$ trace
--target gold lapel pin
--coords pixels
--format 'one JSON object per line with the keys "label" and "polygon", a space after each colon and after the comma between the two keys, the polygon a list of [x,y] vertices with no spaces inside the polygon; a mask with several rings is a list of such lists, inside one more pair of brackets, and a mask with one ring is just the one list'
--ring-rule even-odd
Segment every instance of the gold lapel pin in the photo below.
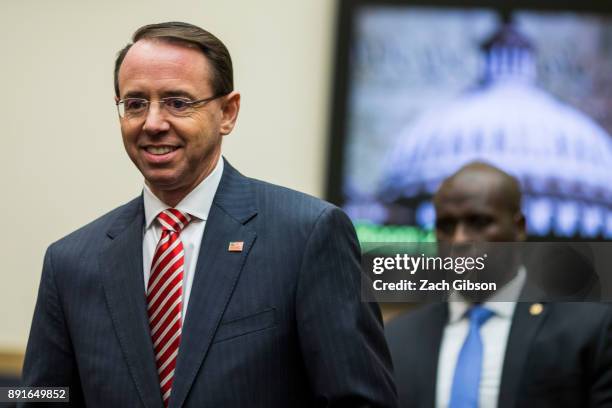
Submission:
{"label": "gold lapel pin", "polygon": [[230,242],[228,247],[228,251],[231,252],[240,252],[243,250],[244,242],[242,241],[236,241],[234,242]]}
{"label": "gold lapel pin", "polygon": [[540,303],[535,303],[530,306],[529,311],[532,316],[536,316],[541,314],[543,310],[543,305]]}

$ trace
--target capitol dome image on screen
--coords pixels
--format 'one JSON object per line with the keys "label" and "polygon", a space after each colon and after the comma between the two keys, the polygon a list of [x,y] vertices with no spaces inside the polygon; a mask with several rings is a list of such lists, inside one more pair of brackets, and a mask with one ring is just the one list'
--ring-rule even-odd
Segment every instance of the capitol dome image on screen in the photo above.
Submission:
{"label": "capitol dome image on screen", "polygon": [[402,226],[432,231],[435,218],[432,196],[443,180],[468,162],[483,161],[505,170],[519,180],[523,193],[523,210],[527,218],[528,232],[532,237],[556,237],[562,239],[612,239],[612,69],[612,46],[612,16],[550,11],[516,10],[506,13],[490,9],[426,8],[414,7],[387,9],[370,6],[358,14],[351,56],[346,131],[340,203],[354,221],[359,232],[374,225],[381,231],[387,226]]}

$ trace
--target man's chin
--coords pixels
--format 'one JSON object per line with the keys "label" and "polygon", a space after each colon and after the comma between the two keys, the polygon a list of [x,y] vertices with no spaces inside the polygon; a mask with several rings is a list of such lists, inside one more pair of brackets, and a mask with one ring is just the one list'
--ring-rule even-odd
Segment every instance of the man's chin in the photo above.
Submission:
{"label": "man's chin", "polygon": [[149,174],[143,174],[144,178],[147,185],[154,193],[161,192],[171,192],[179,190],[185,186],[180,182],[181,178],[171,175]]}

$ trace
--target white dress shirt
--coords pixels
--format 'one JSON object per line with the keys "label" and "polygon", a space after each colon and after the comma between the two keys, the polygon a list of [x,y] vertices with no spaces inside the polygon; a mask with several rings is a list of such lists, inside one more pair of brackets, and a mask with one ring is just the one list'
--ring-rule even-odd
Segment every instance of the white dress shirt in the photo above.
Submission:
{"label": "white dress shirt", "polygon": [[[191,222],[179,234],[184,247],[185,262],[183,280],[183,298],[181,319],[184,323],[192,285],[196,268],[196,265],[205,226],[214,197],[220,182],[223,170],[223,159],[220,158],[212,173],[210,174],[173,208],[189,214],[192,218]],[[143,260],[144,286],[146,294],[150,273],[151,263],[163,229],[156,218],[160,212],[171,207],[164,203],[156,196],[152,192],[146,184],[143,193],[145,217],[145,224],[143,242]]]}
{"label": "white dress shirt", "polygon": [[[494,312],[493,316],[486,321],[480,328],[480,332],[483,343],[483,363],[479,391],[479,408],[497,408],[498,397],[504,360],[508,337],[516,304],[516,301],[499,301],[499,299],[517,299],[527,278],[525,270],[522,266],[515,277],[486,301],[482,306]],[[469,318],[465,315],[471,304],[461,297],[459,293],[453,292],[448,303],[449,311],[449,320],[445,327],[441,343],[438,362],[436,393],[436,408],[448,407],[450,398],[455,368],[459,354],[468,334],[469,328]]]}

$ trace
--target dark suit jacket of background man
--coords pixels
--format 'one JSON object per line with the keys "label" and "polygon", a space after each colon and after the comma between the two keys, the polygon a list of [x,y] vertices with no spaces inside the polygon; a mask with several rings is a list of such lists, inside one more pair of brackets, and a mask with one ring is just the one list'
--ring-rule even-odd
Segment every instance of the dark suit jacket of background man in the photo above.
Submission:
{"label": "dark suit jacket of background man", "polygon": [[[171,407],[375,407],[396,407],[396,394],[378,306],[360,301],[360,280],[359,247],[351,222],[345,214],[332,205],[297,192],[244,177],[227,163],[207,220],[182,335],[170,403]],[[142,253],[144,214],[141,196],[51,245],[47,252],[24,367],[24,384],[69,386],[72,405],[94,407],[163,407],[148,326],[144,292]],[[228,252],[228,242],[245,242],[242,252]]]}
{"label": "dark suit jacket of background man", "polygon": [[[542,313],[533,316],[529,311],[531,303],[518,302],[514,312],[503,365],[498,401],[498,408],[524,407],[555,408],[612,407],[612,310],[608,304],[586,303],[544,303]],[[392,356],[401,408],[433,407],[435,402],[438,358],[443,333],[448,317],[448,306],[445,302],[426,306],[393,320],[387,327],[387,337]]]}

